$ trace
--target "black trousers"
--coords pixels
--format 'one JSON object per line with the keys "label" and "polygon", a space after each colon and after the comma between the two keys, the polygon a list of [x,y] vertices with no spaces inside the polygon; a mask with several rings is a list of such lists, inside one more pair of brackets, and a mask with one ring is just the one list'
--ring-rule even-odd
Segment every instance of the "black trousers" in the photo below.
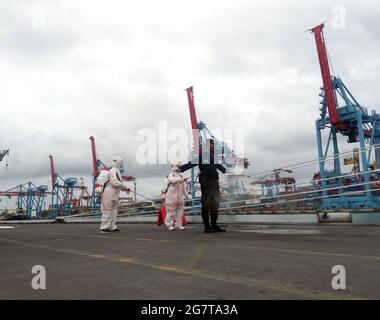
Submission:
{"label": "black trousers", "polygon": [[218,214],[218,210],[220,195],[219,181],[218,176],[207,176],[199,175],[199,180],[201,185],[202,199],[201,197],[202,207],[202,219],[205,227],[210,227],[210,217],[211,219],[211,227],[216,227],[217,225]]}
{"label": "black trousers", "polygon": [[216,207],[212,208],[206,207],[202,205],[202,217],[203,223],[206,228],[210,228],[210,216],[211,218],[211,227],[214,228],[217,226],[218,212],[218,208]]}

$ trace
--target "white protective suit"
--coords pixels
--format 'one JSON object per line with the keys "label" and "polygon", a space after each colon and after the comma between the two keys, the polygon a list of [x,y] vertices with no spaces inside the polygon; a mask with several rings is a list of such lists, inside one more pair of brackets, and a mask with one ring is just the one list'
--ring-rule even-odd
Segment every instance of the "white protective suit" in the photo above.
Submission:
{"label": "white protective suit", "polygon": [[117,213],[117,209],[119,201],[119,197],[120,191],[129,191],[129,189],[122,181],[122,175],[120,171],[120,166],[121,168],[123,162],[121,158],[117,157],[113,157],[113,166],[109,173],[109,181],[107,182],[101,197],[101,211],[102,213],[100,230],[105,230],[107,229],[111,231],[117,230],[116,223]]}
{"label": "white protective suit", "polygon": [[[179,229],[185,229],[182,225],[182,220],[185,201],[189,199],[186,189],[185,185],[186,181],[178,171],[179,164],[172,166],[172,172],[166,177],[162,191],[162,197],[165,197],[166,216],[165,220],[165,224],[171,231],[175,227]],[[175,225],[173,224],[175,219]]]}

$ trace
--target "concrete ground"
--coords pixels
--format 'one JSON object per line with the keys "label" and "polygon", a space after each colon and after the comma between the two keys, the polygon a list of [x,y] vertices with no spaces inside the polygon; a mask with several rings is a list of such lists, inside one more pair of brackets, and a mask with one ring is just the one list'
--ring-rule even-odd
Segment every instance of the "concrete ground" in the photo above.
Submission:
{"label": "concrete ground", "polygon": [[[170,231],[152,224],[120,224],[121,233],[106,235],[99,234],[97,224],[38,224],[34,225],[16,225],[9,230],[0,224],[0,299],[380,299],[380,228],[367,226],[268,226],[249,226],[227,225],[227,233],[205,234],[199,225],[192,225],[185,231]],[[31,285],[33,276],[31,272],[33,265],[43,265],[46,269],[47,290],[34,290]],[[331,281],[334,276],[331,272],[334,265],[343,265],[346,270],[346,290],[332,290]]]}

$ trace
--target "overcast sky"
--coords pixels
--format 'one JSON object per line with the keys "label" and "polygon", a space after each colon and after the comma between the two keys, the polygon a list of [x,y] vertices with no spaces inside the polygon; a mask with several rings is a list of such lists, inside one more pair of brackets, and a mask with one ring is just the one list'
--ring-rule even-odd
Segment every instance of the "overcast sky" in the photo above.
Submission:
{"label": "overcast sky", "polygon": [[[140,165],[136,162],[136,132],[144,128],[157,129],[159,121],[167,121],[169,127],[191,130],[185,89],[193,84],[197,106],[201,118],[211,130],[224,129],[243,129],[245,133],[245,151],[252,164],[247,175],[297,162],[316,158],[315,123],[318,114],[321,80],[313,35],[304,31],[328,19],[325,31],[334,71],[341,76],[361,103],[380,112],[380,30],[379,25],[380,5],[378,1],[267,1],[242,0],[228,1],[180,1],[136,1],[24,0],[12,1],[0,0],[0,149],[11,148],[9,168],[6,172],[4,162],[0,163],[0,191],[30,180],[38,184],[49,184],[49,153],[55,157],[57,172],[64,177],[83,177],[90,183],[91,159],[89,136],[95,135],[99,157],[107,164],[115,153],[126,159],[128,174],[138,177],[140,193],[151,195],[158,193],[157,184],[168,170],[168,166]],[[345,28],[336,28],[337,15],[342,18],[342,9],[345,16]]]}

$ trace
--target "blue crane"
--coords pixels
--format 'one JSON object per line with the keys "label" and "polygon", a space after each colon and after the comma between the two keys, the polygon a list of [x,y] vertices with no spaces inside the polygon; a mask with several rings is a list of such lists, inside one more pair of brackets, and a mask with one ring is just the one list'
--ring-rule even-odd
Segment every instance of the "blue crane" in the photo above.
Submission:
{"label": "blue crane", "polygon": [[[86,188],[83,184],[78,186],[77,179],[72,177],[64,179],[55,171],[55,168],[53,156],[49,155],[51,172],[52,193],[50,217],[53,218],[64,215],[64,216],[71,215],[77,210],[83,208],[83,204],[82,201],[89,201],[91,197]],[[81,191],[81,195],[79,196],[74,193],[77,191]]]}
{"label": "blue crane", "polygon": [[[380,152],[378,145],[380,141],[379,114],[374,111],[368,112],[367,108],[361,105],[346,86],[341,78],[331,74],[325,39],[323,33],[324,23],[310,30],[315,38],[323,83],[320,94],[321,99],[320,117],[316,122],[316,130],[322,197],[322,209],[340,209],[369,208],[380,207],[379,197],[371,191],[372,187],[371,182],[379,180],[379,175],[371,165],[371,159],[375,156],[375,167],[379,168]],[[358,144],[361,163],[360,169],[355,168],[357,174],[350,178],[345,178],[342,172],[338,142],[339,135],[347,138],[347,144]],[[331,144],[333,156],[333,170],[328,170],[326,166]],[[329,134],[326,143],[322,139],[324,129]]]}
{"label": "blue crane", "polygon": [[0,196],[13,197],[18,197],[16,202],[17,206],[17,213],[24,215],[28,219],[35,218],[39,218],[41,213],[44,208],[45,202],[48,192],[48,187],[45,185],[37,186],[31,182],[26,182],[28,183],[21,184],[13,188],[6,191],[0,192]]}

